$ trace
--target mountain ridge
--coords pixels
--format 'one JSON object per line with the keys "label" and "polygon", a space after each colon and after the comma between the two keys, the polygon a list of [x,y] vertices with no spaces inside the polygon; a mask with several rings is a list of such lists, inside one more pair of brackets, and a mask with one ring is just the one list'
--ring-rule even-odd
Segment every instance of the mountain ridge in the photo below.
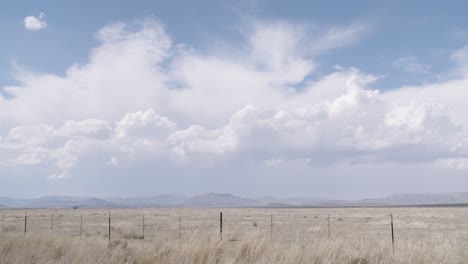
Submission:
{"label": "mountain ridge", "polygon": [[253,198],[247,198],[227,193],[206,193],[190,197],[166,194],[146,197],[119,197],[105,198],[70,196],[47,196],[31,199],[19,199],[8,197],[0,197],[0,208],[109,208],[181,208],[185,207],[192,208],[250,207],[269,207],[273,208],[286,207],[341,207],[364,206],[402,206],[447,205],[468,204],[468,192],[456,192],[452,193],[426,194],[398,194],[392,195],[382,198],[378,198],[355,200],[341,200],[311,197],[300,197],[278,198],[269,196]]}

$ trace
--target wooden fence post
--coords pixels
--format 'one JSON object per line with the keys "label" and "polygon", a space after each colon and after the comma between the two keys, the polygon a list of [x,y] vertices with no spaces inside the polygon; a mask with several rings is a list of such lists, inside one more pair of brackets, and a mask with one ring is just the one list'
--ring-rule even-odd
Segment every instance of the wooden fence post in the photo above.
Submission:
{"label": "wooden fence post", "polygon": [[393,253],[395,253],[395,246],[394,231],[393,218],[393,214],[389,215],[391,216],[391,231],[392,241],[392,245]]}
{"label": "wooden fence post", "polygon": [[329,239],[331,235],[330,226],[330,216],[328,213],[328,237]]}
{"label": "wooden fence post", "polygon": [[54,230],[54,213],[52,213],[51,218],[51,231],[53,234]]}
{"label": "wooden fence post", "polygon": [[142,238],[144,241],[145,237],[145,216],[143,212],[142,219]]}
{"label": "wooden fence post", "polygon": [[223,231],[223,216],[221,211],[220,214],[220,238],[222,241],[223,237],[223,233],[222,235]]}
{"label": "wooden fence post", "polygon": [[26,235],[27,229],[27,212],[25,212],[24,223],[24,232]]}
{"label": "wooden fence post", "polygon": [[2,218],[2,224],[1,231],[3,235],[4,229],[4,224],[5,218],[5,214],[3,211]]}

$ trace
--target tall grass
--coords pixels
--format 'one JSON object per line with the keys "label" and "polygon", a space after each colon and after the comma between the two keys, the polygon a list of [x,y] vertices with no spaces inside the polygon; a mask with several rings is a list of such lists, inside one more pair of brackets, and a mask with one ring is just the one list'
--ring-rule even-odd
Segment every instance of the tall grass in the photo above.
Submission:
{"label": "tall grass", "polygon": [[[272,264],[338,263],[361,264],[372,263],[468,263],[468,208],[351,208],[317,209],[119,209],[109,210],[95,209],[65,210],[29,210],[28,215],[28,232],[23,233],[24,211],[5,210],[4,232],[0,233],[0,264],[105,263],[179,263],[183,264],[246,263]],[[396,240],[394,254],[392,248],[389,213],[394,213]],[[223,240],[219,239],[219,210],[223,210]],[[109,211],[112,217],[112,239],[109,245],[107,237]],[[331,237],[328,239],[328,213],[331,217]],[[80,216],[83,212],[83,234],[80,239]],[[145,238],[142,237],[142,217],[145,213]],[[51,213],[55,214],[53,231],[51,227]],[[179,218],[182,212],[181,234],[179,232]],[[270,220],[270,214],[274,214],[272,226]]]}
{"label": "tall grass", "polygon": [[318,263],[348,263],[352,264],[381,263],[468,263],[468,257],[464,251],[464,246],[449,240],[433,240],[429,241],[413,240],[400,241],[396,245],[396,251],[394,255],[388,241],[371,239],[343,239],[337,238],[327,239],[286,241],[272,241],[268,239],[260,239],[256,236],[239,241],[187,238],[180,241],[172,241],[158,240],[150,242],[146,242],[135,240],[115,240],[108,244],[103,238],[73,238],[56,235],[15,235],[1,235],[0,244],[0,264],[22,264],[83,263],[87,264],[104,263],[114,264],[119,263],[139,263],[143,264],[156,263],[204,264],[227,263],[256,263],[263,264],[290,263],[295,264]]}

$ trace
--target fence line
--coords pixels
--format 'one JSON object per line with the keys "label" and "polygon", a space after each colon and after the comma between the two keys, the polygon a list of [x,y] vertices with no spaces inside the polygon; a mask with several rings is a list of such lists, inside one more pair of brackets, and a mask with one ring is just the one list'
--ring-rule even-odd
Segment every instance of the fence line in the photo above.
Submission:
{"label": "fence line", "polygon": [[[34,228],[36,221],[47,221],[47,215],[42,215],[36,218],[35,219],[34,214],[28,214],[28,212],[24,212],[24,233],[34,232],[38,228]],[[111,243],[112,239],[116,239],[119,235],[119,230],[112,226],[112,224],[119,226],[119,221],[112,221],[112,216],[110,212],[107,214],[108,226],[107,235],[108,239],[108,243]],[[270,240],[273,241],[274,230],[279,230],[275,232],[275,238],[277,233],[281,234],[281,227],[285,228],[286,224],[281,225],[281,220],[274,221],[272,212],[269,221]],[[50,222],[51,226],[50,228],[52,233],[60,232],[60,222],[63,221],[63,215],[59,214],[57,219],[56,216],[53,212],[50,216]],[[142,235],[139,239],[145,240],[147,235],[146,227],[159,228],[161,227],[157,225],[156,226],[154,220],[148,227],[146,216],[144,212],[141,215],[141,221],[142,225],[141,229]],[[177,222],[172,218],[168,219],[169,224],[173,223],[175,228],[171,230],[178,232],[178,239],[181,240],[182,234],[182,212],[178,212],[178,229],[177,226]],[[219,214],[219,239],[222,240],[224,239],[225,227],[223,221],[223,214],[222,210]],[[392,251],[395,252],[395,240],[394,223],[393,214],[390,214],[391,241],[392,245]],[[332,223],[330,214],[327,214],[325,218],[328,238],[331,238],[331,227]],[[83,212],[80,212],[79,227],[79,236],[81,240],[83,233],[84,227],[83,216]],[[5,218],[6,214],[4,209],[2,215],[2,219],[1,230],[2,234],[9,232],[5,229],[7,220],[9,220]],[[291,221],[291,214],[279,214],[279,218],[280,220],[282,215],[287,221]],[[242,216],[244,220],[247,214],[238,214],[233,216],[235,217]],[[344,219],[341,218],[334,218],[337,224]],[[318,222],[318,229],[316,230],[321,230],[320,225],[324,226]],[[124,231],[120,231],[121,236],[125,237]],[[268,229],[266,229],[264,234],[264,235],[268,235]],[[258,223],[254,222],[253,226],[257,228],[257,224]],[[196,230],[200,230],[197,224],[193,224],[196,225]],[[40,220],[42,216],[46,216],[44,220]],[[117,235],[111,233],[114,231],[117,231]],[[239,223],[245,226],[245,219],[243,223]],[[95,224],[96,222],[91,221],[90,224]],[[336,235],[341,233],[335,231],[334,231]],[[231,224],[227,227],[231,230]],[[236,225],[233,225],[232,228],[234,230]],[[314,217],[317,219],[324,219],[323,218]],[[18,218],[17,216],[14,220],[16,222]],[[306,221],[305,224],[308,225],[309,221]],[[32,227],[31,231],[29,227],[28,224]],[[192,216],[189,215],[186,217],[190,218]],[[154,232],[149,232],[152,233],[154,237]],[[56,230],[56,223],[58,224]],[[296,216],[293,213],[292,216]],[[248,214],[247,217],[251,217]],[[266,220],[260,220],[264,222]],[[128,221],[124,222],[128,224]],[[133,237],[129,236],[131,238],[137,238]],[[306,217],[304,215],[304,220]],[[364,218],[367,219],[368,217]],[[226,240],[230,241],[229,239]]]}

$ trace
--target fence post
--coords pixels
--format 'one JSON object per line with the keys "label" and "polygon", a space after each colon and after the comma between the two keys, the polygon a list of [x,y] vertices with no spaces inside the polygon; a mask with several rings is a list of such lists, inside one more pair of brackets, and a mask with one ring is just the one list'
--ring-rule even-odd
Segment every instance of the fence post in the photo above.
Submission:
{"label": "fence post", "polygon": [[330,226],[330,216],[328,213],[328,237],[329,239],[331,235]]}
{"label": "fence post", "polygon": [[179,220],[179,241],[181,238],[181,232],[182,224],[181,226],[182,222],[182,218],[181,213],[180,211]]}
{"label": "fence post", "polygon": [[111,238],[111,216],[109,212],[108,221],[108,241],[110,244]]}
{"label": "fence post", "polygon": [[223,238],[223,233],[222,235],[223,229],[223,216],[221,211],[220,214],[220,240],[224,239]]}
{"label": "fence post", "polygon": [[3,235],[4,229],[4,224],[5,218],[5,214],[3,211],[2,218],[2,224],[1,231]]}
{"label": "fence post", "polygon": [[54,230],[54,213],[52,213],[51,218],[51,231],[53,234]]}
{"label": "fence post", "polygon": [[81,211],[80,218],[80,241],[82,237],[83,225],[83,214]]}
{"label": "fence post", "polygon": [[142,238],[144,241],[145,237],[145,216],[143,212],[142,217]]}
{"label": "fence post", "polygon": [[24,232],[26,235],[27,229],[27,212],[25,212],[24,223]]}
{"label": "fence post", "polygon": [[273,235],[273,214],[271,214],[270,217],[270,237],[272,241]]}
{"label": "fence post", "polygon": [[395,253],[395,246],[394,242],[395,244],[394,235],[394,231],[393,218],[393,214],[389,215],[391,216],[391,231],[392,241],[392,245],[393,253]]}

